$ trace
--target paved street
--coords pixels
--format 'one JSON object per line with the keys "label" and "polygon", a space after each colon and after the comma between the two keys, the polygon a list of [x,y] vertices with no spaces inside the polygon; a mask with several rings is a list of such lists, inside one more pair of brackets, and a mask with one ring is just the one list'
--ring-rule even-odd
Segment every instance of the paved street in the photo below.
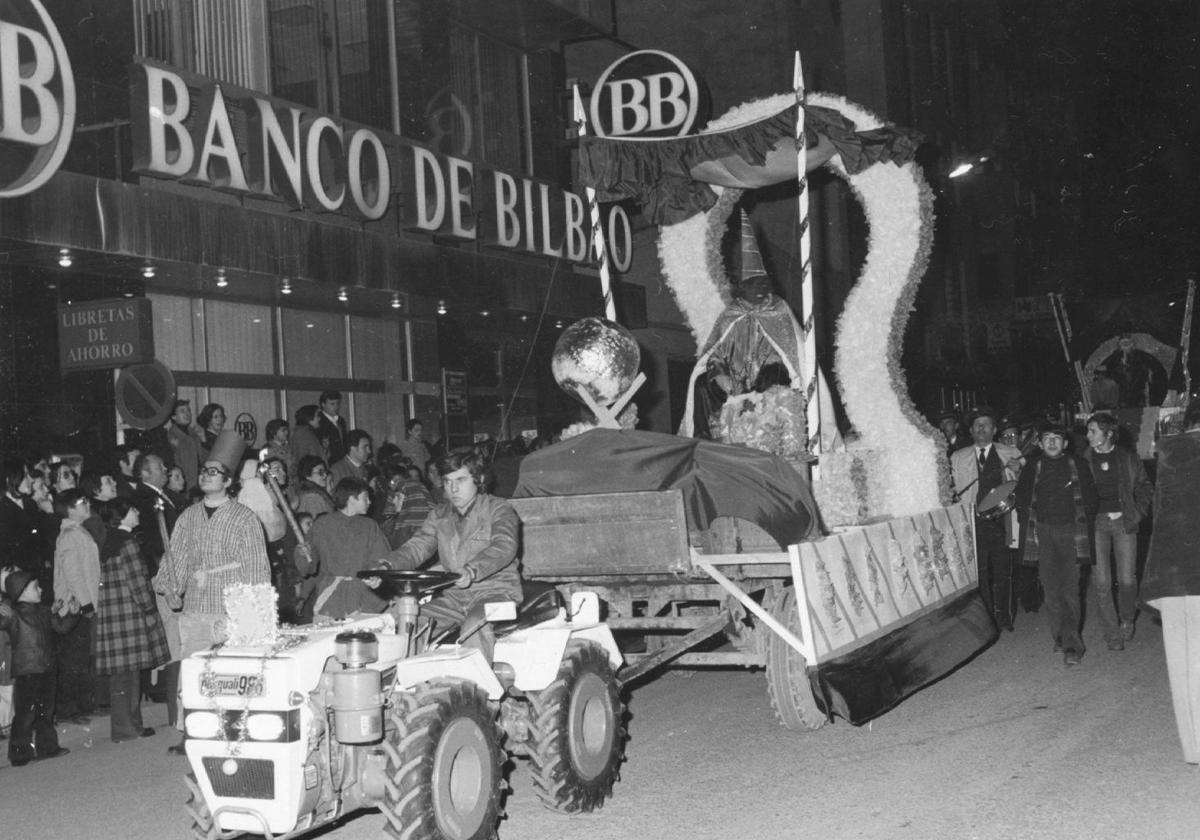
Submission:
{"label": "paved street", "polygon": [[[1123,653],[1109,653],[1091,631],[1082,666],[1065,670],[1037,616],[1021,615],[1017,631],[944,680],[913,697],[871,724],[857,728],[840,721],[814,733],[789,733],[773,721],[761,672],[668,673],[632,692],[628,760],[612,801],[596,814],[567,817],[541,809],[533,795],[522,762],[517,763],[500,840],[590,840],[820,837],[931,840],[1123,840],[1132,836],[1193,840],[1200,824],[1200,767],[1183,764],[1171,712],[1159,628],[1143,615],[1136,638]],[[164,730],[149,740],[118,745],[107,740],[107,719],[99,719],[92,732],[67,726],[62,737],[71,755],[19,769],[0,767],[0,824],[5,838],[76,837],[146,840],[187,836],[182,761],[164,753],[177,736]],[[321,834],[331,840],[381,838],[379,813],[365,813]],[[149,723],[162,723],[165,707],[150,706]]]}

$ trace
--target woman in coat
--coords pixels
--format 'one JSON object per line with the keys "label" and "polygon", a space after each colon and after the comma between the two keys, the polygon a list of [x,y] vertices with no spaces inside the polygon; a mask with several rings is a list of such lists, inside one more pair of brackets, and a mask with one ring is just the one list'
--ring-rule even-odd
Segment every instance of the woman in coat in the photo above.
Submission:
{"label": "woman in coat", "polygon": [[153,735],[154,729],[143,726],[140,702],[140,672],[166,664],[170,659],[166,637],[149,579],[148,567],[138,542],[131,532],[140,524],[138,510],[126,499],[118,497],[105,503],[104,518],[109,530],[101,549],[101,585],[94,645],[94,659],[96,674],[109,674],[111,705],[111,738],[115,743]]}

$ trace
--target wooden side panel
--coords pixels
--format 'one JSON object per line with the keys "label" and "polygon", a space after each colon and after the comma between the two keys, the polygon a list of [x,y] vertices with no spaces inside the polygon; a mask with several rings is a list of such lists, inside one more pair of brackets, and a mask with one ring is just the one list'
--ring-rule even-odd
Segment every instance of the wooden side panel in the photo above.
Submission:
{"label": "wooden side panel", "polygon": [[965,503],[871,525],[848,528],[818,541],[801,543],[798,547],[818,661],[830,659],[862,646],[958,598],[963,591],[975,588],[979,584],[973,532],[974,519],[969,504]]}
{"label": "wooden side panel", "polygon": [[528,578],[554,579],[616,575],[658,575],[685,572],[691,568],[686,524],[681,491],[675,490],[511,499],[512,503],[522,521],[522,575]]}

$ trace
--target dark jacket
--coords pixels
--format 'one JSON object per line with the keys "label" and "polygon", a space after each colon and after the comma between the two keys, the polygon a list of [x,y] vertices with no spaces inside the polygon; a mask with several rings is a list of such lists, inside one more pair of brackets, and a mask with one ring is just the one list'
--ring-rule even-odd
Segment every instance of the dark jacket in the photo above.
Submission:
{"label": "dark jacket", "polygon": [[40,571],[44,565],[47,543],[45,536],[39,537],[40,512],[32,502],[23,496],[19,504],[5,494],[0,496],[0,557],[2,561],[29,571]]}
{"label": "dark jacket", "polygon": [[142,548],[151,576],[156,572],[165,551],[156,511],[161,498],[162,506],[168,538],[182,510],[164,490],[161,496],[153,487],[143,483],[135,485],[132,501],[139,514],[139,525],[135,535]]}
{"label": "dark jacket", "polygon": [[[1112,451],[1118,467],[1118,493],[1122,516],[1122,524],[1126,533],[1136,533],[1141,522],[1149,513],[1153,501],[1154,488],[1149,480],[1143,465],[1135,453],[1127,449],[1117,447]],[[1094,451],[1089,448],[1081,456],[1088,464],[1095,477],[1094,460]]]}
{"label": "dark jacket", "polygon": [[11,672],[13,677],[53,672],[55,666],[53,633],[65,634],[75,626],[79,619],[78,615],[57,616],[47,605],[19,602],[14,605],[7,604],[0,611],[0,628],[9,634],[12,650],[12,665]]}
{"label": "dark jacket", "polygon": [[[1035,483],[1039,474],[1038,464],[1044,456],[1039,455],[1030,459],[1022,470],[1015,492],[1015,502],[1018,513],[1020,540],[1018,559],[1023,564],[1028,535],[1029,517]],[[1088,463],[1080,457],[1069,454],[1065,454],[1061,457],[1074,460],[1079,474],[1081,496],[1083,502],[1085,520],[1088,524],[1087,533],[1090,555],[1081,562],[1090,563],[1095,556],[1094,529],[1091,525],[1098,508],[1098,498],[1092,474]]]}
{"label": "dark jacket", "polygon": [[1197,514],[1197,498],[1200,494],[1200,430],[1192,430],[1182,434],[1163,436],[1156,442],[1157,460],[1155,506],[1155,520],[1140,591],[1143,601],[1158,609],[1162,609],[1161,598],[1200,595],[1200,518]]}
{"label": "dark jacket", "polygon": [[326,458],[327,463],[331,465],[342,459],[346,454],[346,438],[348,431],[345,419],[338,415],[336,425],[327,417],[323,411],[319,411],[316,433],[327,453]]}

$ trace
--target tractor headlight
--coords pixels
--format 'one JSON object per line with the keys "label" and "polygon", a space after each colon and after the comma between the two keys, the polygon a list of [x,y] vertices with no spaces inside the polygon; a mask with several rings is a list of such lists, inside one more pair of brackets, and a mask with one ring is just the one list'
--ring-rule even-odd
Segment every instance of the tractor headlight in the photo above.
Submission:
{"label": "tractor headlight", "polygon": [[185,730],[188,737],[207,739],[215,738],[222,732],[221,721],[216,713],[209,711],[195,711],[187,714],[185,720]]}
{"label": "tractor headlight", "polygon": [[246,734],[250,739],[260,741],[271,741],[278,740],[285,730],[285,720],[281,715],[266,713],[249,714],[246,724]]}

